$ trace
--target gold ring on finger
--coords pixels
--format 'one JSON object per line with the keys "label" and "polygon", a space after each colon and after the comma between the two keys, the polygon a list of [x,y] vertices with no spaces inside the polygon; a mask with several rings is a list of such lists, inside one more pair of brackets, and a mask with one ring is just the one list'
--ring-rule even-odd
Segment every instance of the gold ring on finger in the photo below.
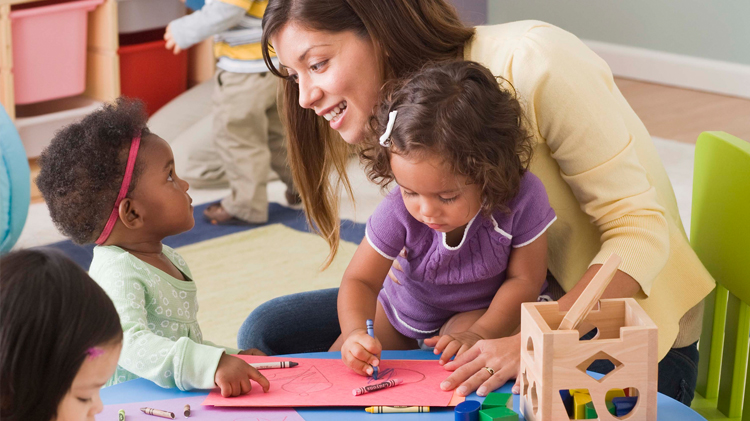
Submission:
{"label": "gold ring on finger", "polygon": [[484,369],[491,375],[489,376],[493,376],[495,374],[495,370],[493,368],[489,367],[484,367]]}

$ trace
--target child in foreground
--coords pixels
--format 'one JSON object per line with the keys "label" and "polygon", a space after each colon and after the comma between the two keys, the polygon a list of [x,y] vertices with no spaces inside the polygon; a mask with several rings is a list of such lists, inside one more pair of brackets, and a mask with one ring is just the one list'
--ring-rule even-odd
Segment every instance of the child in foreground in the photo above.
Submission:
{"label": "child in foreground", "polygon": [[[78,244],[96,243],[89,274],[109,295],[119,313],[124,333],[123,351],[117,369],[108,386],[139,377],[148,379],[163,387],[176,387],[183,390],[220,387],[223,396],[235,396],[250,392],[252,379],[268,390],[269,382],[260,373],[241,359],[233,356],[240,350],[216,345],[203,339],[197,320],[198,303],[191,273],[182,257],[161,241],[166,237],[190,230],[194,226],[192,200],[188,194],[188,184],[177,176],[171,149],[166,141],[149,131],[145,123],[147,118],[141,102],[120,98],[57,133],[49,147],[42,153],[37,184],[50,210],[51,217],[60,230]],[[255,349],[242,352],[253,355]]]}
{"label": "child in foreground", "polygon": [[115,371],[122,346],[122,332],[117,312],[104,291],[76,264],[57,251],[38,249],[13,252],[0,259],[0,354],[0,419],[6,421],[51,420],[60,421],[91,420],[104,409],[98,392]]}
{"label": "child in foreground", "polygon": [[[385,188],[392,180],[399,184],[381,203],[367,222],[366,235],[344,274],[338,297],[338,310],[342,334],[332,349],[341,349],[343,361],[358,374],[372,374],[382,349],[414,349],[423,344],[434,346],[442,364],[471,347],[478,340],[512,335],[520,323],[521,302],[536,301],[546,289],[547,229],[556,218],[540,180],[527,170],[532,148],[519,102],[499,85],[488,69],[474,62],[455,62],[429,66],[399,84],[385,88],[386,95],[370,122],[375,135],[360,153],[370,179]],[[365,331],[366,319],[374,319],[374,339]],[[398,260],[401,270],[388,277],[394,260]]]}

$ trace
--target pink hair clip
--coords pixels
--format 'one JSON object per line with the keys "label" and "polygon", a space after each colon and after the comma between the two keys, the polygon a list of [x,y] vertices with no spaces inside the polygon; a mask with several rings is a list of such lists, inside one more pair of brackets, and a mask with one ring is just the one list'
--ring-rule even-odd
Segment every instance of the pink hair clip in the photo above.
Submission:
{"label": "pink hair clip", "polygon": [[86,352],[86,353],[89,357],[90,358],[95,358],[100,356],[104,354],[104,350],[102,348],[98,347],[90,347]]}

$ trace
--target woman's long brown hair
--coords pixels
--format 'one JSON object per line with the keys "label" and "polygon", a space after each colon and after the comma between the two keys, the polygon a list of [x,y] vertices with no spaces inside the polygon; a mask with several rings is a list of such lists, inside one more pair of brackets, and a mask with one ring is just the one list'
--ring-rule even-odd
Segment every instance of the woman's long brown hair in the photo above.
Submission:
{"label": "woman's long brown hair", "polygon": [[[281,112],[287,131],[288,157],[294,180],[301,197],[308,222],[328,243],[330,251],[323,268],[329,265],[337,253],[340,237],[340,225],[338,208],[341,185],[353,197],[350,184],[345,170],[349,147],[322,117],[317,116],[313,110],[299,107],[299,87],[272,63],[273,52],[269,40],[288,23],[293,22],[311,30],[334,32],[351,31],[373,43],[385,81],[405,77],[429,63],[462,58],[464,45],[474,36],[474,29],[463,25],[454,8],[442,0],[269,0],[263,19],[262,51],[264,59],[272,73],[283,78]],[[334,170],[337,177],[335,182],[330,176]]]}

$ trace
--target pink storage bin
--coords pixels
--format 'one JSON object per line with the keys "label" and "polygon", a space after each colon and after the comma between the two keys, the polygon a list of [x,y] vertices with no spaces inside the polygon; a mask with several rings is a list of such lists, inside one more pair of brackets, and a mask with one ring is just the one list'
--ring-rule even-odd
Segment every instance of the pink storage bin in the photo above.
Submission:
{"label": "pink storage bin", "polygon": [[83,0],[17,10],[10,12],[15,98],[15,104],[25,104],[76,95],[84,91],[86,82],[87,14],[105,0]]}

